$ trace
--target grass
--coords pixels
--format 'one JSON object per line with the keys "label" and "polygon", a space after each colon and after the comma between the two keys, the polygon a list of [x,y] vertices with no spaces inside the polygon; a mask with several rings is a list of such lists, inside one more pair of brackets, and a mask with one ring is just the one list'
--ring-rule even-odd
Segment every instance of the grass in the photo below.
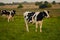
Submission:
{"label": "grass", "polygon": [[[44,31],[41,33],[39,32],[39,28],[38,28],[38,32],[35,32],[35,25],[29,24],[29,29],[30,29],[30,32],[26,32],[26,28],[25,28],[25,22],[24,22],[24,19],[22,15],[22,13],[24,13],[26,10],[24,10],[22,9],[21,11],[20,9],[15,9],[17,11],[17,14],[15,15],[15,18],[14,18],[15,20],[14,21],[11,21],[9,23],[7,21],[5,18],[3,18],[0,16],[0,40],[60,40],[60,17],[59,14],[56,17],[54,17],[54,13],[56,14],[56,13],[60,13],[59,11],[60,11],[59,9],[57,10],[56,9],[53,10],[54,11],[53,13],[52,10],[50,9],[53,14],[50,14],[50,15],[53,15],[53,17],[51,17],[49,19],[46,19],[45,17],[44,22],[43,22],[43,27],[42,30]],[[34,11],[34,10],[30,10],[30,11]],[[37,10],[35,10],[36,12]],[[57,12],[55,13],[55,12]],[[49,9],[48,9],[49,10]],[[39,11],[39,10],[38,11]]]}

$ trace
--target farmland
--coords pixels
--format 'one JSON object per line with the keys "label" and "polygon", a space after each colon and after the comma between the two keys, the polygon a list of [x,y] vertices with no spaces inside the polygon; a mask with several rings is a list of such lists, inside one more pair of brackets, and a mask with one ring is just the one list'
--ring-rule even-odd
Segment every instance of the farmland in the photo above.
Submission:
{"label": "farmland", "polygon": [[14,17],[14,21],[11,21],[8,23],[6,18],[4,18],[0,16],[0,40],[60,40],[60,8],[55,8],[57,9],[53,8],[54,9],[50,8],[46,9],[47,11],[48,9],[50,11],[49,15],[50,13],[50,18],[46,19],[48,18],[44,18],[43,26],[42,30],[44,31],[41,33],[40,34],[39,29],[38,27],[38,32],[35,32],[35,25],[31,24],[29,24],[29,26],[30,32],[26,32],[26,29],[24,20],[23,13],[26,11],[41,11],[45,9],[42,9],[35,9],[37,8],[31,9],[25,9],[11,8],[0,8],[0,10],[4,9],[9,10],[13,9],[16,10],[16,15]]}

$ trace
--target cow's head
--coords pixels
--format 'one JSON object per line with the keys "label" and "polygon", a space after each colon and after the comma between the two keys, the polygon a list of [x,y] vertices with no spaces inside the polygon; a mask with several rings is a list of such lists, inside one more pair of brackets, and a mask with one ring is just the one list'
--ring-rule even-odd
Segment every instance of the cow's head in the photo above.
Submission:
{"label": "cow's head", "polygon": [[16,12],[15,10],[11,10],[11,11],[14,15]]}
{"label": "cow's head", "polygon": [[45,17],[49,18],[50,16],[49,15],[49,11],[45,10],[43,11],[44,13],[44,17]]}

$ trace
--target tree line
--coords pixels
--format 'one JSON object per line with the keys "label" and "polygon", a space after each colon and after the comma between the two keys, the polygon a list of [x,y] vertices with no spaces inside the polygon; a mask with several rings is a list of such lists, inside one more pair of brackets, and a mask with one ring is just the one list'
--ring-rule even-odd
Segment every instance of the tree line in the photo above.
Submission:
{"label": "tree line", "polygon": [[51,5],[59,4],[60,4],[60,3],[55,2],[57,1],[52,1],[51,3],[47,1],[43,1],[45,2],[42,1],[40,2],[35,2],[35,5],[39,6],[39,8],[49,8],[53,6]]}
{"label": "tree line", "polygon": [[[49,8],[53,6],[51,5],[60,4],[60,1],[58,4],[56,1],[52,1],[51,3],[47,1],[43,1],[45,2],[42,1],[40,2],[35,2],[35,5],[38,6],[40,7],[38,8]],[[0,6],[7,5],[19,5],[18,8],[23,8],[23,3],[29,3],[27,2],[20,3],[18,2],[14,3],[16,2],[10,3],[4,3],[0,2]]]}

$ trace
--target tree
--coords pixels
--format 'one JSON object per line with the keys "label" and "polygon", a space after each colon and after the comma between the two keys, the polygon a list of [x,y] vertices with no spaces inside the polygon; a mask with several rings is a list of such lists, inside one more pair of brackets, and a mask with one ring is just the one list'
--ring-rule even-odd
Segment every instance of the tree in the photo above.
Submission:
{"label": "tree", "polygon": [[36,2],[35,5],[39,5],[43,3],[42,1],[40,2]]}
{"label": "tree", "polygon": [[39,5],[39,2],[36,2],[35,5]]}
{"label": "tree", "polygon": [[46,1],[45,0],[44,4],[48,4],[50,2]]}
{"label": "tree", "polygon": [[49,8],[53,6],[49,3],[50,2],[45,1],[43,4],[39,5],[39,8]]}
{"label": "tree", "polygon": [[52,7],[51,3],[47,2],[49,1],[45,1],[43,2],[42,0],[41,2],[37,2],[34,4],[39,6],[39,8],[48,8]]}
{"label": "tree", "polygon": [[0,6],[6,5],[4,3],[0,3]]}
{"label": "tree", "polygon": [[41,8],[49,8],[53,6],[49,3],[47,4],[42,4],[38,7]]}
{"label": "tree", "polygon": [[21,4],[19,4],[18,8],[23,8],[23,5]]}
{"label": "tree", "polygon": [[52,4],[56,4],[55,0],[54,2],[53,0]]}

